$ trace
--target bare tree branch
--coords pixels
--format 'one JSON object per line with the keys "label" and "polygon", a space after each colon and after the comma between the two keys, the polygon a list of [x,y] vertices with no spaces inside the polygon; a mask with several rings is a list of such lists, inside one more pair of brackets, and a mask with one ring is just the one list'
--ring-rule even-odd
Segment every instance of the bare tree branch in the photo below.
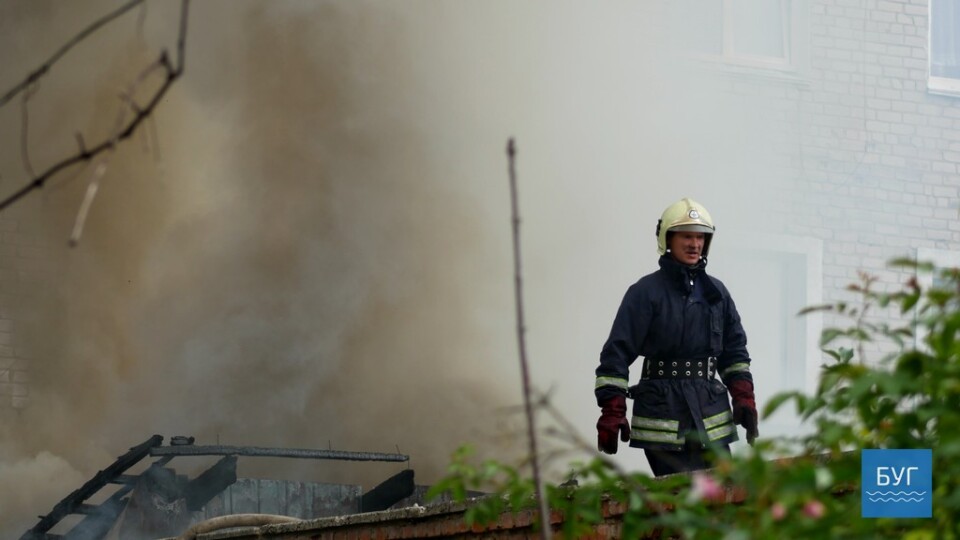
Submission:
{"label": "bare tree branch", "polygon": [[25,90],[51,69],[54,64],[72,48],[106,24],[122,15],[137,5],[143,3],[145,0],[133,0],[109,14],[96,21],[82,31],[76,36],[58,49],[47,61],[28,75],[26,79],[13,87],[0,98],[0,108],[7,103],[20,92]]}
{"label": "bare tree branch", "polygon": [[[171,65],[167,51],[163,50],[158,60],[147,69],[148,72],[160,67],[165,73],[165,80],[143,107],[137,107],[133,118],[122,130],[118,130],[107,139],[92,148],[86,149],[82,144],[78,153],[60,161],[35,177],[27,184],[0,202],[0,212],[35,190],[42,188],[49,179],[61,171],[79,163],[90,161],[101,153],[113,148],[118,143],[130,137],[142,122],[151,115],[154,109],[174,82],[181,76],[184,70],[185,54],[185,44],[189,4],[190,0],[181,0],[181,14],[180,27],[177,45],[177,66]],[[26,81],[9,92],[11,96],[24,89],[49,70],[50,65],[57,60],[71,47],[98,28],[144,0],[134,0],[89,27],[63,47],[43,66],[31,74]],[[0,101],[0,107],[5,102]]]}
{"label": "bare tree branch", "polygon": [[526,351],[524,315],[522,293],[522,283],[519,226],[520,222],[519,216],[515,167],[515,160],[516,152],[514,139],[510,138],[507,146],[512,214],[516,309],[517,315],[517,333],[522,377],[524,404],[527,422],[529,450],[541,521],[540,533],[543,540],[549,540],[551,536],[550,513],[543,487],[543,480],[540,472],[537,445],[535,419],[531,397],[530,380]]}
{"label": "bare tree branch", "polygon": [[182,0],[180,26],[177,47],[177,75],[179,76],[183,72],[185,65],[185,44],[187,28],[188,16],[187,18],[189,0]]}
{"label": "bare tree branch", "polygon": [[32,177],[35,176],[29,154],[28,129],[29,125],[28,102],[30,97],[34,91],[36,85],[31,85],[24,91],[21,103],[21,134],[20,143],[21,157],[26,173]]}

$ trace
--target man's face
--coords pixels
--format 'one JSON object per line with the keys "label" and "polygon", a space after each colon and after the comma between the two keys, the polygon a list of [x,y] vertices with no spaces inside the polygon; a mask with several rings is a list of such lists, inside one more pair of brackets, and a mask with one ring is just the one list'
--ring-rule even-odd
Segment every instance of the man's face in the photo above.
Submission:
{"label": "man's face", "polygon": [[673,257],[682,264],[689,265],[694,265],[699,262],[705,239],[705,233],[695,232],[679,231],[671,234],[668,246]]}

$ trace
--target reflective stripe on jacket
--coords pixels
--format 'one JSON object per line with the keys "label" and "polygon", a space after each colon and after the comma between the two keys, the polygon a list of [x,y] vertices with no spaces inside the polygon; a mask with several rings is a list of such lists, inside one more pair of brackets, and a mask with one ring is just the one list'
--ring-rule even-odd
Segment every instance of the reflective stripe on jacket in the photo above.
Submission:
{"label": "reflective stripe on jacket", "polygon": [[631,436],[630,445],[634,447],[679,450],[688,438],[705,446],[712,444],[726,444],[738,440],[727,396],[726,388],[716,379],[711,380],[701,379],[645,379],[630,389],[634,398]]}

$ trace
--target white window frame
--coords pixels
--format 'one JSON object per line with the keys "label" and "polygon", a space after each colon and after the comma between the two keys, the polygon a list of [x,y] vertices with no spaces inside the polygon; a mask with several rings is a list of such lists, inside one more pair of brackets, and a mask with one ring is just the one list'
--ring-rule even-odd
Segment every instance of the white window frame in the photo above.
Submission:
{"label": "white window frame", "polygon": [[[803,272],[804,295],[793,300],[800,302],[797,309],[823,304],[823,241],[817,238],[773,233],[762,233],[740,230],[725,230],[723,236],[714,240],[723,244],[711,245],[711,250],[719,250],[707,267],[716,266],[716,274],[722,281],[727,270],[723,262],[726,257],[738,257],[740,261],[750,261],[751,257],[765,258],[771,256],[776,260],[791,260],[797,265],[790,268]],[[770,397],[781,392],[799,391],[809,394],[815,393],[824,361],[824,356],[819,347],[824,318],[821,310],[813,311],[801,316],[791,311],[793,307],[784,304],[785,311],[776,315],[780,325],[779,317],[796,318],[787,324],[797,330],[790,339],[795,341],[787,351],[787,356],[771,358],[757,355],[759,351],[750,347],[750,337],[760,324],[745,318],[744,323],[748,338],[748,348],[755,364],[753,371],[755,384],[767,385],[773,381],[760,379],[759,363],[772,363],[781,367],[785,361],[796,367],[795,375],[797,379],[802,376],[804,380],[779,381],[779,386],[758,388],[758,407],[765,407]],[[799,435],[809,433],[813,425],[803,421],[792,406],[784,406],[771,417],[762,419],[760,430],[768,435]],[[746,442],[739,442],[731,446],[733,452],[746,451]],[[742,317],[751,317],[755,315],[746,313],[743,301],[737,306]],[[748,293],[731,290],[734,299]],[[793,323],[803,324],[802,331]]]}
{"label": "white window frame", "polygon": [[[736,249],[747,249],[755,252],[762,250],[775,254],[798,255],[803,257],[805,286],[804,307],[817,306],[823,304],[823,241],[817,238],[765,233],[743,233],[736,233]],[[818,384],[823,357],[820,347],[820,343],[823,326],[823,316],[821,311],[817,310],[804,315],[804,369],[805,379],[803,388],[806,392],[815,393]]]}
{"label": "white window frame", "polygon": [[[927,66],[927,82],[928,92],[932,94],[957,97],[960,97],[960,79],[946,77],[932,76],[933,52],[933,0],[928,0],[927,5],[928,10],[927,25],[927,49],[928,53]],[[956,30],[960,33],[960,28]]]}
{"label": "white window frame", "polygon": [[928,76],[928,91],[932,94],[956,97],[960,97],[960,80],[941,77]]}
{"label": "white window frame", "polygon": [[808,13],[808,0],[784,0],[781,9],[781,22],[784,39],[783,46],[784,56],[779,58],[737,53],[735,49],[734,23],[732,5],[738,0],[722,0],[722,52],[718,55],[701,53],[697,56],[702,59],[719,63],[729,72],[742,74],[789,80],[794,80],[806,74],[809,68]]}
{"label": "white window frame", "polygon": [[[767,235],[766,239],[760,241],[779,242],[775,244],[754,244],[758,245],[775,245],[779,251],[803,256],[806,262],[805,271],[805,307],[817,306],[823,304],[823,243],[821,239],[806,237],[797,237],[778,235]],[[820,347],[821,336],[823,329],[823,316],[821,311],[817,310],[803,315],[805,319],[805,391],[813,394],[818,386],[822,363],[822,355]]]}

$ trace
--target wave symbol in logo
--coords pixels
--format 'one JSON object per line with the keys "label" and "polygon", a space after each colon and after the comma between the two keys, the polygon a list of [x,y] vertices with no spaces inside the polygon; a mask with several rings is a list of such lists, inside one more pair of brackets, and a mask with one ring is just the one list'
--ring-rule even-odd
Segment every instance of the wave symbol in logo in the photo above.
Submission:
{"label": "wave symbol in logo", "polygon": [[920,502],[925,499],[926,491],[874,491],[876,492],[867,491],[868,499],[872,502]]}

